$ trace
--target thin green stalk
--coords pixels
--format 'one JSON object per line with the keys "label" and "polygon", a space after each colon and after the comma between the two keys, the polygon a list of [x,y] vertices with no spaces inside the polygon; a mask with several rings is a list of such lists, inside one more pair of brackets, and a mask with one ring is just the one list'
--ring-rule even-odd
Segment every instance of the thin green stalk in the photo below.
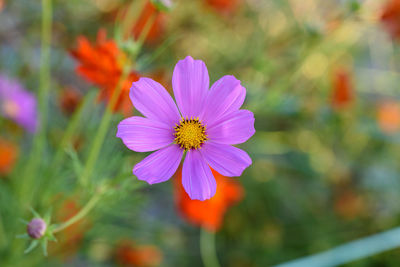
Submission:
{"label": "thin green stalk", "polygon": [[[57,172],[62,162],[65,157],[65,150],[71,142],[73,136],[79,126],[80,120],[85,109],[89,103],[89,102],[93,100],[93,95],[96,91],[90,91],[85,97],[79,106],[74,112],[61,140],[57,149],[53,160],[51,166],[48,171],[43,177],[42,179],[45,179],[43,184],[38,183],[39,191],[40,191],[39,196],[46,192],[48,186],[53,177]],[[44,198],[41,199],[44,200]]]}
{"label": "thin green stalk", "polygon": [[52,230],[52,233],[56,233],[63,230],[73,224],[85,217],[94,207],[96,204],[100,199],[102,192],[97,192],[77,214],[65,222],[61,224]]}
{"label": "thin green stalk", "polygon": [[52,168],[58,168],[58,167],[62,161],[65,155],[65,150],[70,143],[73,136],[79,125],[80,120],[85,109],[89,102],[93,100],[93,95],[94,91],[90,91],[86,96],[83,101],[78,108],[74,113],[70,121],[58,147],[52,164]]}
{"label": "thin green stalk", "polygon": [[80,181],[83,186],[87,186],[90,180],[90,177],[92,173],[100,151],[102,146],[108,129],[111,122],[112,112],[114,108],[121,93],[124,81],[129,76],[129,71],[125,70],[123,74],[122,74],[120,78],[117,86],[113,93],[111,98],[108,104],[105,112],[100,123],[100,125],[90,150],[89,155],[82,173],[80,177]]}
{"label": "thin green stalk", "polygon": [[215,242],[215,233],[211,232],[209,232],[201,227],[200,240],[200,251],[202,260],[205,267],[220,267],[216,251]]}
{"label": "thin green stalk", "polygon": [[153,52],[142,61],[141,64],[142,68],[146,69],[152,62],[156,59],[164,52],[165,52],[168,47],[184,36],[182,35],[172,35],[160,46]]}
{"label": "thin green stalk", "polygon": [[342,265],[353,261],[374,255],[383,252],[400,247],[400,227],[398,227],[393,229],[364,238],[341,245],[328,251],[316,254],[277,265],[274,267],[301,267],[305,266],[310,267],[330,267]]}
{"label": "thin green stalk", "polygon": [[[143,47],[142,46],[148,35],[152,26],[154,23],[157,16],[157,13],[153,13],[151,17],[147,20],[145,25],[142,30],[142,31],[139,36],[137,40],[139,47]],[[141,49],[137,50],[140,51],[140,50]]]}
{"label": "thin green stalk", "polygon": [[[142,1],[138,3],[138,1],[132,1],[126,13],[125,18],[122,22],[122,35],[123,39],[125,39],[130,35],[132,31],[132,27],[134,27],[135,23],[143,12],[147,2],[147,0],[142,0]],[[121,11],[116,21],[120,21],[123,16],[124,16],[123,11]]]}
{"label": "thin green stalk", "polygon": [[1,214],[0,213],[0,249],[4,248],[7,244],[7,237],[5,232],[2,218]]}
{"label": "thin green stalk", "polygon": [[[92,145],[88,158],[81,176],[80,181],[83,186],[87,186],[90,180],[90,177],[93,171],[94,166],[96,162],[109,126],[111,121],[112,112],[119,97],[121,93],[124,81],[128,77],[129,73],[129,68],[125,67],[124,72],[119,80],[116,90],[115,89],[112,96],[107,106],[107,108],[100,123],[100,125]],[[138,39],[139,48],[138,50],[139,52],[141,48],[145,39],[146,38],[155,19],[155,14],[146,23],[146,24]]]}
{"label": "thin green stalk", "polygon": [[46,142],[47,115],[48,113],[48,99],[50,84],[50,54],[51,50],[50,43],[51,45],[52,15],[52,0],[42,0],[42,15],[41,38],[41,46],[40,67],[39,80],[38,103],[38,108],[39,112],[38,118],[39,124],[37,132],[34,138],[32,151],[29,159],[23,174],[24,183],[22,194],[23,196],[26,192],[27,187],[29,189],[32,179],[37,171],[40,160],[43,158],[43,154]]}

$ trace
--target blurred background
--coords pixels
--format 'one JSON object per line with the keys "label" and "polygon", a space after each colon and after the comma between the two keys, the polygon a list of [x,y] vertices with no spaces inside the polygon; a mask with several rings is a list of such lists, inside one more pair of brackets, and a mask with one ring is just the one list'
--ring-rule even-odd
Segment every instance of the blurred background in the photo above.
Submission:
{"label": "blurred background", "polygon": [[[214,245],[221,266],[270,266],[329,249],[341,244],[399,226],[400,216],[400,89],[400,0],[178,0],[174,1],[124,0],[79,0],[60,1],[0,0],[0,172],[0,266],[204,266],[208,243]],[[188,55],[206,62],[212,83],[224,75],[233,74],[248,89],[244,108],[254,111],[256,133],[247,143],[240,145],[252,157],[253,163],[240,178],[224,178],[216,174],[219,187],[216,197],[206,203],[192,202],[185,196],[175,178],[168,182],[150,186],[131,175],[132,166],[145,156],[129,150],[115,136],[117,123],[132,114],[137,115],[127,96],[131,82],[143,76],[155,79],[171,90],[171,76],[176,62]],[[46,258],[39,247],[24,255],[31,240],[15,238],[25,232],[26,226],[21,220],[30,221],[32,208],[42,215],[51,212],[51,222],[66,222],[80,211],[102,184],[110,187],[86,216],[56,234],[58,242],[48,241]],[[87,166],[105,109],[114,89],[122,81],[122,91],[113,110],[102,145],[86,183],[79,180]],[[350,263],[344,266],[400,266],[400,250],[396,249]],[[52,8],[52,22],[42,17]],[[15,98],[10,88],[21,93]]]}

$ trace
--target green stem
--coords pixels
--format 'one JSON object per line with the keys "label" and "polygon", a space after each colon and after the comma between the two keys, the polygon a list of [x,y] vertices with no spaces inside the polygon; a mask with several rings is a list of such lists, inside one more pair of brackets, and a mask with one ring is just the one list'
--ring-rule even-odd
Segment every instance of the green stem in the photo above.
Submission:
{"label": "green stem", "polygon": [[[99,129],[95,138],[82,174],[80,180],[83,186],[88,185],[94,166],[96,162],[109,126],[111,121],[112,111],[114,108],[117,100],[120,95],[124,83],[129,74],[129,68],[125,67],[124,71],[119,80],[117,87],[114,91],[110,101],[109,102],[105,113],[100,123]],[[146,24],[138,39],[139,48],[138,50],[139,52],[144,41],[147,36],[156,17],[155,13],[146,23]],[[131,59],[135,61],[135,58]]]}
{"label": "green stem", "polygon": [[5,232],[2,218],[1,213],[0,214],[0,249],[4,248],[7,244],[7,237]]}
{"label": "green stem", "polygon": [[[48,112],[48,97],[50,85],[50,54],[51,50],[50,46],[51,42],[52,18],[52,0],[42,0],[42,16],[41,39],[40,73],[39,76],[38,105],[39,113],[38,118],[39,126],[33,142],[33,149],[23,174],[25,180],[24,184],[26,185],[23,189],[29,189],[32,178],[36,173],[39,163],[42,159],[46,141],[47,116]],[[23,190],[21,194],[25,194],[25,190]]]}
{"label": "green stem", "polygon": [[105,137],[110,124],[112,116],[112,112],[122,91],[124,81],[129,76],[129,72],[126,68],[122,74],[116,87],[108,104],[105,112],[100,123],[100,125],[90,150],[88,158],[85,165],[84,169],[80,178],[80,181],[83,186],[87,186],[90,180],[90,177],[92,173],[100,151]]}
{"label": "green stem", "polygon": [[[39,191],[40,191],[39,195],[45,194],[50,181],[52,181],[53,177],[58,171],[65,156],[65,150],[71,142],[71,140],[79,125],[79,123],[86,106],[93,100],[93,95],[95,91],[90,91],[86,96],[74,113],[60,142],[55,154],[54,159],[46,175],[43,175],[44,183],[42,184],[39,183]],[[46,198],[42,198],[44,202]]]}
{"label": "green stem", "polygon": [[[133,28],[138,20],[138,19],[143,12],[147,2],[147,0],[142,1],[138,3],[137,1],[132,1],[126,13],[124,21],[122,21],[122,35],[123,39],[126,39],[131,33]],[[122,10],[116,21],[120,21],[123,16],[123,12]]]}
{"label": "green stem", "polygon": [[218,267],[220,266],[216,252],[215,241],[215,233],[211,232],[209,232],[201,227],[200,240],[200,251],[202,260],[205,267]]}
{"label": "green stem", "polygon": [[150,31],[152,26],[154,23],[156,19],[158,14],[156,13],[159,11],[155,11],[157,12],[153,13],[151,17],[147,20],[145,25],[137,40],[139,47],[138,51],[139,51],[147,37]]}
{"label": "green stem", "polygon": [[63,230],[73,224],[85,217],[94,207],[99,200],[102,193],[103,192],[97,192],[96,194],[92,196],[92,197],[82,209],[74,216],[67,221],[57,226],[57,227],[52,230],[52,233],[56,233]]}
{"label": "green stem", "polygon": [[311,267],[330,267],[342,265],[353,261],[374,255],[383,252],[400,247],[400,227],[398,227],[393,229],[364,238],[344,244],[330,250],[323,252],[277,265],[274,267],[300,267],[304,266]]}
{"label": "green stem", "polygon": [[52,168],[58,168],[58,167],[62,161],[65,155],[65,150],[70,143],[73,136],[75,132],[79,125],[80,120],[82,116],[83,112],[90,101],[93,100],[93,94],[94,90],[88,93],[88,94],[80,105],[78,109],[75,111],[60,143],[56,152],[53,163],[52,164]]}

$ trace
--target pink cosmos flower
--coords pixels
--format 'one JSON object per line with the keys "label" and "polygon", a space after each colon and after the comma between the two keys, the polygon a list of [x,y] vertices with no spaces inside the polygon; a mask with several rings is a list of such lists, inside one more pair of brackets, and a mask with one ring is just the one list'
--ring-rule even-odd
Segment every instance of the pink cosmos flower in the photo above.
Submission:
{"label": "pink cosmos flower", "polygon": [[253,113],[247,110],[240,110],[245,98],[246,90],[234,76],[224,76],[216,82],[209,88],[209,78],[208,71],[203,61],[194,59],[189,56],[183,60],[179,61],[175,67],[172,79],[173,90],[177,105],[162,85],[149,78],[142,78],[138,81],[133,83],[130,93],[131,100],[136,109],[146,117],[134,116],[119,122],[117,135],[129,149],[139,152],[157,151],[151,154],[134,166],[133,172],[138,178],[152,184],[163,182],[171,178],[177,169],[186,151],[186,157],[183,162],[182,173],[182,184],[191,199],[205,200],[213,197],[216,191],[216,182],[212,174],[210,167],[225,176],[240,176],[245,168],[251,165],[252,161],[246,152],[231,145],[244,143],[255,133]]}
{"label": "pink cosmos flower", "polygon": [[38,122],[37,113],[37,105],[36,98],[34,94],[26,90],[19,82],[4,75],[0,74],[0,115],[1,115],[12,120],[21,126],[25,128],[28,132],[33,133],[36,131]]}

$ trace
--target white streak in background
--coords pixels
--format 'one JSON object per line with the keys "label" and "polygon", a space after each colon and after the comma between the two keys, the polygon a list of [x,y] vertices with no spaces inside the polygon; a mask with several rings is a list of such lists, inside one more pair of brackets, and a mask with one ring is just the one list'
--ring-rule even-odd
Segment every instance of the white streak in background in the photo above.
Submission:
{"label": "white streak in background", "polygon": [[337,247],[327,251],[284,263],[274,266],[277,267],[329,267],[336,266],[347,263],[393,249],[400,247],[400,226],[391,230],[360,239]]}
{"label": "white streak in background", "polygon": [[173,0],[159,0],[162,4],[169,8],[171,8],[173,4],[172,1]]}

